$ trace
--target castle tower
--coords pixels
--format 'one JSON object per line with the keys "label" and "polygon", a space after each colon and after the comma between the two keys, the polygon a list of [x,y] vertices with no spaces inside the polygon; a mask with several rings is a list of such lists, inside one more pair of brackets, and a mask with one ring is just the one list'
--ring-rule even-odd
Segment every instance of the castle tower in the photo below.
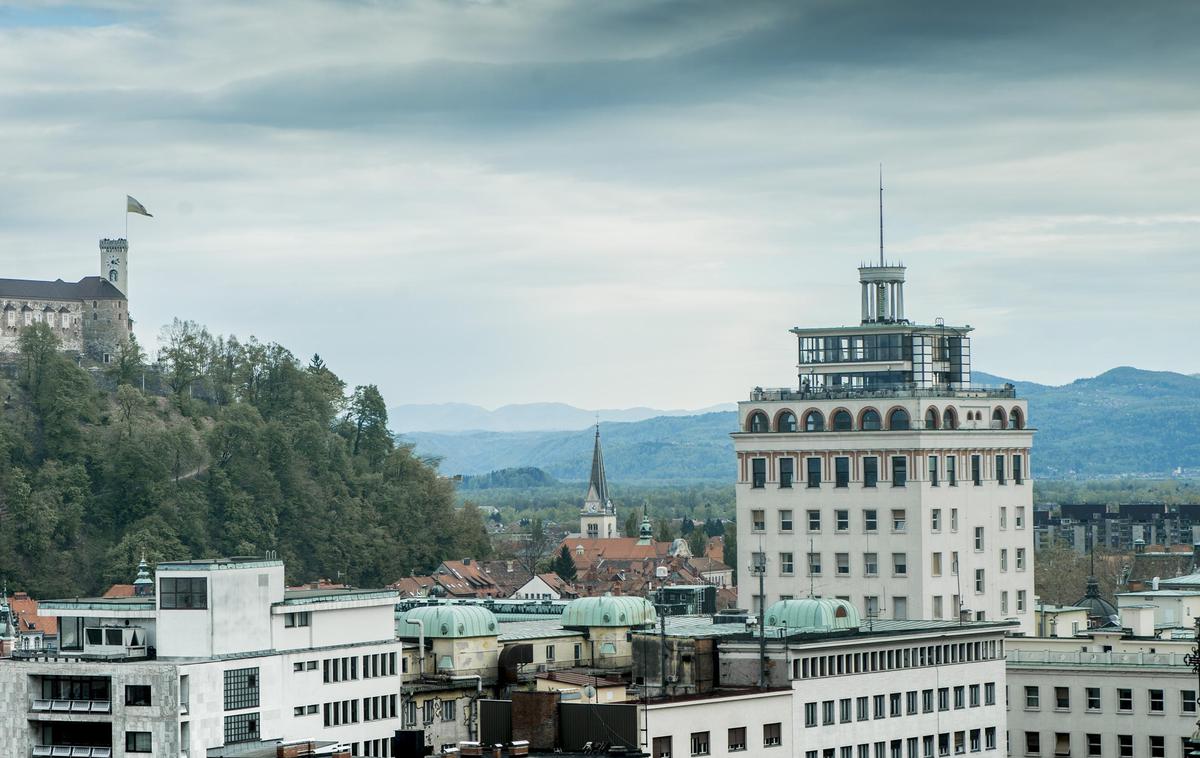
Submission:
{"label": "castle tower", "polygon": [[128,298],[128,244],[126,239],[106,239],[100,239],[99,245],[100,253],[100,277],[109,282]]}
{"label": "castle tower", "polygon": [[618,536],[616,511],[609,495],[601,447],[599,427],[597,423],[595,433],[593,457],[588,489],[581,512],[580,531],[581,536],[589,538],[612,538]]}

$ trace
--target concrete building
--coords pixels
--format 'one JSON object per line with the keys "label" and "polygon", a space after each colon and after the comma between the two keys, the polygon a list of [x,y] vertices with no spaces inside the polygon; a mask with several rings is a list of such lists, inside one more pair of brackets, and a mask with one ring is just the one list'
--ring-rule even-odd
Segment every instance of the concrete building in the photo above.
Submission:
{"label": "concrete building", "polygon": [[397,592],[386,590],[285,590],[283,564],[275,559],[231,558],[158,564],[154,596],[42,601],[39,614],[58,618],[59,650],[18,652],[0,667],[0,754],[8,756],[84,756],[90,758],[144,754],[203,758],[209,749],[267,739],[295,740],[317,738],[345,743],[355,755],[390,755],[390,738],[398,726],[400,642],[395,638],[393,618]]}
{"label": "concrete building", "polygon": [[[862,266],[862,317],[859,326],[791,329],[798,339],[799,388],[753,390],[749,400],[739,403],[739,430],[733,434],[738,471],[736,488],[740,606],[755,609],[775,601],[812,594],[849,599],[869,617],[990,620],[1013,619],[1032,632],[1033,571],[1032,488],[1029,477],[1032,436],[1025,404],[1010,386],[990,389],[972,386],[969,326],[915,324],[904,317],[904,266]],[[764,565],[764,599],[749,568]]]}

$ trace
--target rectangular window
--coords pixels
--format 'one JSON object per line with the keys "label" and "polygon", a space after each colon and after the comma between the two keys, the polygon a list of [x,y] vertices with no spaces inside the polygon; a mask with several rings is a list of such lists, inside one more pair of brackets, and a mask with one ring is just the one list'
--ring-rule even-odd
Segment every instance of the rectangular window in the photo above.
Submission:
{"label": "rectangular window", "polygon": [[903,456],[893,456],[891,460],[892,484],[893,487],[902,487],[906,486],[907,472],[907,458]]}
{"label": "rectangular window", "polygon": [[752,458],[752,488],[761,488],[765,487],[766,479],[766,458]]}
{"label": "rectangular window", "polygon": [[1195,690],[1180,690],[1181,713],[1188,715],[1194,715],[1197,711],[1197,699]]}
{"label": "rectangular window", "polygon": [[971,456],[971,470],[972,482],[974,486],[981,486],[982,482],[982,474],[981,455],[976,454]]}
{"label": "rectangular window", "polygon": [[821,512],[818,510],[807,510],[808,532],[819,532],[821,529]]}
{"label": "rectangular window", "polygon": [[874,576],[878,575],[878,554],[873,552],[871,553],[864,553],[864,576]]}
{"label": "rectangular window", "polygon": [[815,727],[818,725],[817,714],[817,702],[809,702],[805,704],[805,726],[809,728]]}
{"label": "rectangular window", "polygon": [[916,715],[918,712],[918,691],[914,690],[906,692],[905,699],[905,707],[906,715]]}
{"label": "rectangular window", "polygon": [[892,607],[893,619],[898,620],[905,620],[908,618],[907,613],[907,600],[906,596],[892,596]]}
{"label": "rectangular window", "polygon": [[863,475],[864,479],[863,486],[873,488],[877,486],[878,478],[878,458],[873,456],[863,457]]}
{"label": "rectangular window", "polygon": [[1007,483],[1005,471],[1005,456],[999,454],[995,456],[994,464],[995,468],[995,477],[998,485],[1004,485]]}
{"label": "rectangular window", "polygon": [[1086,687],[1086,709],[1090,711],[1099,711],[1101,708],[1101,699],[1100,688],[1096,687]]}
{"label": "rectangular window", "polygon": [[1118,754],[1119,758],[1133,758],[1134,754],[1133,747],[1133,736],[1129,734],[1117,734],[1118,742]]}
{"label": "rectangular window", "polygon": [[1004,548],[1000,550],[999,559],[999,567],[1001,572],[1007,572],[1008,568],[1008,549]]}
{"label": "rectangular window", "polygon": [[850,459],[847,457],[835,457],[835,487],[842,488],[848,487],[850,479]]}
{"label": "rectangular window", "polygon": [[806,460],[807,472],[807,486],[810,488],[816,488],[820,486],[821,480],[821,462],[820,458],[809,458]]}
{"label": "rectangular window", "polygon": [[836,572],[838,576],[850,576],[850,570],[849,553],[836,553],[835,558]]}
{"label": "rectangular window", "polygon": [[946,476],[948,485],[952,487],[957,486],[956,461],[957,456],[952,455],[946,456]]}
{"label": "rectangular window", "polygon": [[941,531],[941,508],[935,508],[930,510],[930,519],[931,531],[936,533]]}
{"label": "rectangular window", "polygon": [[999,512],[999,528],[1003,530],[1007,529],[1007,507],[1000,507]]}
{"label": "rectangular window", "polygon": [[1070,733],[1055,733],[1055,745],[1054,752],[1055,756],[1070,756]]}
{"label": "rectangular window", "polygon": [[996,737],[996,727],[985,727],[985,749],[989,750],[993,750],[997,748]]}
{"label": "rectangular window", "polygon": [[877,511],[874,509],[866,509],[863,511],[864,523],[864,531],[867,533],[873,533],[878,530],[877,517]]}
{"label": "rectangular window", "polygon": [[990,706],[995,704],[996,687],[994,682],[989,682],[984,684],[984,704]]}
{"label": "rectangular window", "polygon": [[791,532],[793,529],[793,512],[789,509],[779,511],[779,529],[783,532]]}
{"label": "rectangular window", "polygon": [[957,576],[959,571],[959,556],[957,551],[951,551],[951,574]]}
{"label": "rectangular window", "polygon": [[974,527],[974,548],[976,552],[982,552],[984,549],[984,527],[980,526]]}
{"label": "rectangular window", "polygon": [[446,700],[442,702],[442,722],[451,722],[455,720],[456,716],[456,710],[457,700]]}
{"label": "rectangular window", "polygon": [[844,698],[839,700],[839,723],[850,723],[852,720],[853,708],[853,701],[849,698]]}
{"label": "rectangular window", "polygon": [[979,729],[972,729],[970,732],[970,748],[971,752],[979,752],[981,749],[981,733]]}
{"label": "rectangular window", "polygon": [[933,698],[934,689],[926,689],[922,691],[922,713],[930,713],[934,711]]}
{"label": "rectangular window", "polygon": [[1001,614],[1008,614],[1009,598],[1008,591],[1001,591],[1000,596],[1001,603],[1000,604],[1000,610]]}
{"label": "rectangular window", "polygon": [[928,479],[932,487],[939,487],[938,473],[939,469],[938,464],[938,456],[934,455],[930,455],[928,458]]}
{"label": "rectangular window", "polygon": [[819,576],[821,573],[821,554],[816,552],[812,553],[808,553],[808,562],[809,570],[808,572],[810,576]]}
{"label": "rectangular window", "polygon": [[1025,570],[1025,561],[1026,553],[1025,548],[1016,548],[1016,570],[1021,571]]}
{"label": "rectangular window", "polygon": [[898,576],[907,576],[907,557],[906,553],[893,553],[893,575]]}
{"label": "rectangular window", "polygon": [[1088,733],[1086,736],[1086,744],[1087,756],[1090,758],[1096,758],[1102,755],[1102,739],[1100,734]]}
{"label": "rectangular window", "polygon": [[1055,696],[1055,708],[1059,710],[1070,710],[1070,691],[1068,687],[1057,686],[1054,688]]}
{"label": "rectangular window", "polygon": [[883,695],[873,695],[873,715],[875,719],[882,719],[886,717],[885,703],[885,699]]}
{"label": "rectangular window", "polygon": [[203,577],[187,578],[164,577],[159,580],[159,609],[207,609],[207,579]]}
{"label": "rectangular window", "polygon": [[889,714],[892,718],[902,716],[902,693],[890,693],[889,700]]}
{"label": "rectangular window", "polygon": [[232,743],[252,741],[260,739],[259,726],[259,714],[255,712],[229,715],[224,717],[224,739],[226,743]]}
{"label": "rectangular window", "polygon": [[933,602],[932,617],[935,619],[939,619],[943,618],[944,612],[944,599],[942,595],[933,596]]}
{"label": "rectangular window", "polygon": [[555,645],[547,645],[545,649],[545,660],[552,663],[555,659]]}
{"label": "rectangular window", "polygon": [[691,755],[694,756],[710,755],[709,731],[692,733],[690,742],[691,748]]}
{"label": "rectangular window", "polygon": [[1024,690],[1025,696],[1025,709],[1038,709],[1040,706],[1040,697],[1039,688],[1036,686],[1025,686]]}
{"label": "rectangular window", "polygon": [[258,667],[227,670],[224,673],[224,710],[236,710],[255,707],[259,706],[259,671]]}
{"label": "rectangular window", "polygon": [[856,701],[856,716],[858,721],[864,721],[869,719],[869,698],[865,696],[859,696]]}
{"label": "rectangular window", "polygon": [[956,686],[953,691],[954,701],[954,709],[962,709],[966,707],[965,700],[965,686]]}
{"label": "rectangular window", "polygon": [[1030,755],[1040,755],[1040,732],[1025,732],[1025,754]]}
{"label": "rectangular window", "polygon": [[944,687],[937,690],[938,708],[939,711],[946,711],[950,710],[949,701],[949,688]]}
{"label": "rectangular window", "polygon": [[973,684],[968,687],[969,700],[969,704],[972,708],[980,706],[980,686],[977,684]]}
{"label": "rectangular window", "polygon": [[1026,590],[1017,590],[1017,600],[1016,609],[1018,613],[1024,612],[1026,608]]}
{"label": "rectangular window", "polygon": [[1015,485],[1022,485],[1024,480],[1023,469],[1023,456],[1019,454],[1015,454],[1013,457],[1013,480]]}
{"label": "rectangular window", "polygon": [[746,750],[746,727],[734,727],[728,729],[728,752],[736,752]]}
{"label": "rectangular window", "polygon": [[137,732],[130,731],[125,733],[125,750],[129,753],[148,753],[152,752],[151,733],[139,731]]}
{"label": "rectangular window", "polygon": [[1149,738],[1150,758],[1165,758],[1165,738],[1160,735],[1151,735]]}
{"label": "rectangular window", "polygon": [[1117,699],[1118,701],[1117,710],[1121,712],[1131,712],[1133,709],[1133,703],[1132,690],[1127,688],[1117,688]]}
{"label": "rectangular window", "polygon": [[771,747],[780,745],[782,737],[782,726],[781,722],[768,723],[763,725],[763,741],[764,747]]}
{"label": "rectangular window", "polygon": [[849,529],[850,523],[849,510],[835,510],[835,530],[838,532],[847,532]]}
{"label": "rectangular window", "polygon": [[151,706],[151,689],[150,685],[127,685],[125,689],[125,706]]}
{"label": "rectangular window", "polygon": [[833,725],[835,722],[835,700],[827,700],[822,702],[822,725]]}
{"label": "rectangular window", "polygon": [[752,532],[765,532],[765,510],[751,510]]}
{"label": "rectangular window", "polygon": [[906,509],[894,509],[891,511],[892,519],[892,531],[898,533],[902,533],[906,531]]}
{"label": "rectangular window", "polygon": [[950,530],[953,532],[957,532],[959,527],[958,518],[958,508],[951,508],[950,513]]}
{"label": "rectangular window", "polygon": [[653,738],[652,749],[652,758],[671,758],[672,754],[672,736],[660,736]]}
{"label": "rectangular window", "polygon": [[1016,529],[1024,529],[1025,521],[1025,508],[1022,506],[1016,506],[1015,511],[1014,524]]}
{"label": "rectangular window", "polygon": [[1148,691],[1149,705],[1149,711],[1152,713],[1160,713],[1164,712],[1164,691],[1160,689],[1151,689]]}
{"label": "rectangular window", "polygon": [[985,590],[985,569],[975,569],[975,578],[974,582],[976,594],[982,594]]}
{"label": "rectangular window", "polygon": [[791,488],[793,484],[794,472],[794,459],[790,457],[785,457],[780,459],[779,463],[780,473],[780,481],[779,486],[782,488]]}
{"label": "rectangular window", "polygon": [[935,577],[942,575],[942,552],[935,552],[931,554],[931,575]]}
{"label": "rectangular window", "polygon": [[781,575],[789,576],[794,574],[794,560],[793,553],[789,552],[783,552],[779,554],[780,568]]}

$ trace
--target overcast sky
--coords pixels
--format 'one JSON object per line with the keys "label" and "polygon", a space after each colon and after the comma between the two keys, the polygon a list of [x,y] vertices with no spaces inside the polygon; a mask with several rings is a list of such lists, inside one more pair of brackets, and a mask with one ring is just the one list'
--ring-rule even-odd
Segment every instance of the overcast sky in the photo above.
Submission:
{"label": "overcast sky", "polygon": [[794,327],[856,323],[859,305],[856,265],[878,255],[876,171],[885,164],[887,254],[908,264],[908,317],[973,325],[976,369],[1056,384],[1122,365],[1200,372],[1196,311],[1200,274],[1200,3],[1055,3],[552,2],[206,2],[5,5],[0,11],[0,276],[72,279],[98,273],[97,237],[123,234],[125,193],[137,197],[156,218],[131,217],[130,305],[143,344],[153,349],[159,328],[178,315],[224,332],[282,343],[304,358],[316,351],[349,383],[377,382],[389,403],[460,401],[485,405],[551,400],[587,407],[695,407],[741,399],[751,387],[795,384]]}

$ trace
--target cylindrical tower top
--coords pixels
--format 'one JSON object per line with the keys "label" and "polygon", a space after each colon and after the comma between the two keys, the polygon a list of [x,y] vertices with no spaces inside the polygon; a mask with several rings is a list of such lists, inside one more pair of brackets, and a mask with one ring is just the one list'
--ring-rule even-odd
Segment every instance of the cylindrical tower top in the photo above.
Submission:
{"label": "cylindrical tower top", "polygon": [[901,265],[868,265],[859,267],[860,281],[862,289],[862,323],[889,322],[893,323],[906,321],[904,314],[903,284],[905,280],[905,267]]}

